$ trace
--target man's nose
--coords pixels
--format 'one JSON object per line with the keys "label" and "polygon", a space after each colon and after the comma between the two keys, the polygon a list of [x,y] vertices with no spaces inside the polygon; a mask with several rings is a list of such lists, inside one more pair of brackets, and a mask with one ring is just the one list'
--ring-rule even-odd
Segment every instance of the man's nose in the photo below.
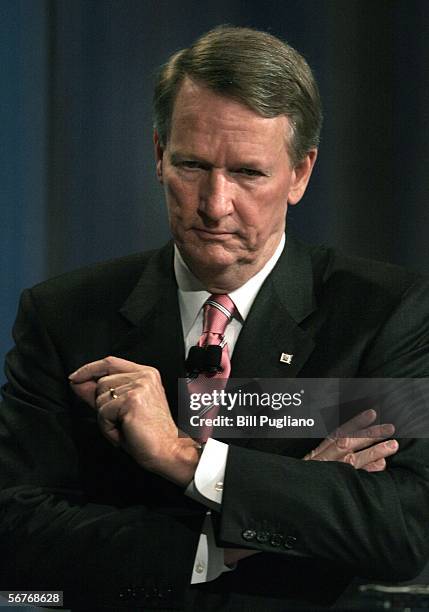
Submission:
{"label": "man's nose", "polygon": [[216,221],[231,213],[233,209],[233,186],[226,176],[220,171],[215,168],[207,172],[205,179],[201,185],[199,197],[199,211],[211,220]]}

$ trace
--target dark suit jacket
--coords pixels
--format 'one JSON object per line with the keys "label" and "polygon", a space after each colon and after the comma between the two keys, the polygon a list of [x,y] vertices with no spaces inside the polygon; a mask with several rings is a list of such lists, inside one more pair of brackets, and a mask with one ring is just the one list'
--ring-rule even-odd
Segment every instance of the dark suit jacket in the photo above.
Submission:
{"label": "dark suit jacket", "polygon": [[[391,580],[408,579],[419,572],[428,553],[429,451],[427,440],[401,441],[401,449],[384,473],[370,474],[339,463],[304,462],[300,458],[318,443],[314,440],[237,440],[230,446],[221,512],[216,521],[217,539],[223,546],[252,547],[264,552],[241,562],[236,570],[202,586],[188,587],[205,509],[173,485],[141,469],[124,452],[111,446],[100,434],[94,411],[75,397],[67,382],[67,375],[82,364],[111,354],[160,369],[172,412],[176,415],[177,377],[184,377],[184,347],[172,262],[172,245],[162,250],[123,258],[58,277],[24,292],[14,332],[16,346],[7,357],[7,380],[0,417],[0,548],[2,552],[1,589],[63,589],[67,605],[91,609],[101,606],[159,609],[283,610],[332,602],[354,574]],[[429,377],[429,287],[422,279],[399,268],[340,256],[328,248],[304,246],[289,235],[284,253],[259,292],[234,350],[232,377]],[[281,351],[295,355],[291,366],[279,362]]]}

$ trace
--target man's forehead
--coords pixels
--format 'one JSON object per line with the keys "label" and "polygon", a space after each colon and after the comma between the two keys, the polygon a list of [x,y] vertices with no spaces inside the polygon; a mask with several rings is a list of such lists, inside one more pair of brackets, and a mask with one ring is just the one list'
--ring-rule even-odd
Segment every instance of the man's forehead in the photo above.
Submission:
{"label": "man's forehead", "polygon": [[252,139],[264,141],[269,137],[270,133],[274,136],[279,130],[283,136],[288,130],[289,122],[285,115],[272,118],[263,117],[248,106],[230,97],[217,93],[205,85],[198,83],[186,78],[182,84],[176,98],[173,110],[170,131],[170,136],[175,133],[189,130],[189,135],[194,131],[231,133],[231,137],[247,140],[252,133]]}
{"label": "man's forehead", "polygon": [[185,77],[179,88],[175,98],[172,114],[172,120],[178,115],[182,116],[190,115],[197,111],[199,114],[212,110],[215,112],[222,108],[224,113],[239,114],[247,117],[251,119],[257,119],[268,122],[273,119],[280,119],[287,120],[286,114],[273,117],[267,117],[259,113],[248,104],[241,100],[237,100],[233,95],[216,91],[206,84]]}

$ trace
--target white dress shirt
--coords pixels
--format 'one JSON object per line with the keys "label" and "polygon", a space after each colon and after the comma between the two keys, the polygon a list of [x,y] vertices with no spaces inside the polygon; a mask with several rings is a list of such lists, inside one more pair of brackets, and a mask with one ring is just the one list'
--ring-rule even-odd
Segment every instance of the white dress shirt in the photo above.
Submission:
{"label": "white dress shirt", "polygon": [[[174,260],[174,267],[178,288],[178,296],[186,356],[191,348],[197,344],[203,330],[203,306],[210,295],[189,269],[175,245]],[[187,488],[186,494],[214,510],[220,510],[223,491],[223,483],[228,453],[228,445],[210,438],[206,444],[195,473],[194,479]],[[227,326],[225,333],[229,354],[232,357],[237,339],[256,296],[265,280],[276,264],[284,248],[286,236],[283,234],[274,254],[260,271],[239,288],[228,294],[234,303],[239,315],[233,318]],[[191,584],[214,580],[223,572],[233,569],[224,565],[224,549],[216,546],[209,509],[204,522],[196,553]]]}

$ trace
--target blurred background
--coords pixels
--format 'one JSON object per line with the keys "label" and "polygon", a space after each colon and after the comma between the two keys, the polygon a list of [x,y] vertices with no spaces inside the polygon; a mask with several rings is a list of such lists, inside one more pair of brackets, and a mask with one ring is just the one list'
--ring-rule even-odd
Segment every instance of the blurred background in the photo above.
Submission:
{"label": "blurred background", "polygon": [[290,209],[288,223],[305,241],[331,243],[350,254],[394,262],[429,275],[429,67],[429,2],[424,0],[199,0],[0,0],[1,127],[0,158],[1,253],[0,258],[0,359],[12,343],[10,333],[21,289],[77,266],[160,245],[169,237],[161,189],[155,179],[151,137],[151,96],[156,68],[173,52],[189,44],[200,34],[221,23],[258,27],[285,39],[303,53],[314,70],[321,89],[325,118],[318,164],[309,189],[300,206]]}

